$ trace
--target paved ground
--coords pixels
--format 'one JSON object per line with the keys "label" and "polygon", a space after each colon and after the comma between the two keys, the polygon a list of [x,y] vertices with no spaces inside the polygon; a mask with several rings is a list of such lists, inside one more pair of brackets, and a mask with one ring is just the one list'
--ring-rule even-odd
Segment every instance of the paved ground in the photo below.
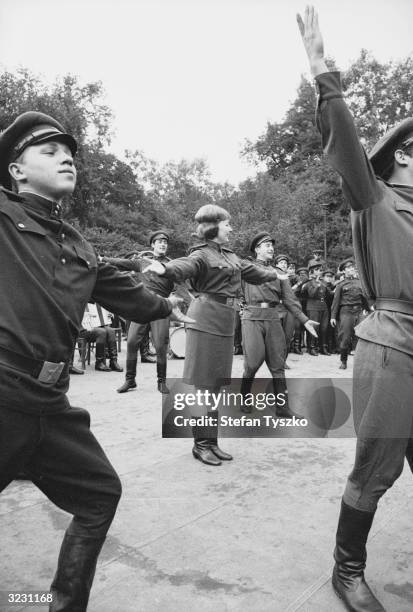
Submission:
{"label": "paved ground", "polygon": [[[90,612],[128,612],[177,611],[338,612],[344,609],[331,590],[329,579],[332,566],[332,549],[341,493],[352,463],[355,438],[293,439],[224,439],[222,447],[234,454],[235,460],[217,468],[204,466],[191,457],[189,439],[161,439],[161,400],[155,389],[155,366],[146,364],[140,367],[139,391],[119,395],[114,391],[123,379],[123,374],[95,372],[91,366],[83,377],[72,377],[70,396],[73,404],[89,408],[92,416],[92,428],[121,476],[124,492],[118,512],[100,558],[89,607]],[[0,589],[29,590],[47,590],[54,572],[59,547],[69,516],[52,506],[34,486],[26,482],[14,482],[0,496],[0,537],[2,553],[0,560]],[[413,482],[407,466],[403,475],[381,503],[369,543],[368,579],[389,612],[410,612],[413,608],[412,550]],[[343,378],[351,377],[351,368],[345,372],[337,370],[338,356],[316,358],[291,356],[289,376]],[[170,376],[180,376],[184,361],[170,360],[169,367]],[[235,357],[234,376],[242,374],[242,357]],[[21,609],[46,610],[42,608],[2,607],[0,612],[11,612]]]}

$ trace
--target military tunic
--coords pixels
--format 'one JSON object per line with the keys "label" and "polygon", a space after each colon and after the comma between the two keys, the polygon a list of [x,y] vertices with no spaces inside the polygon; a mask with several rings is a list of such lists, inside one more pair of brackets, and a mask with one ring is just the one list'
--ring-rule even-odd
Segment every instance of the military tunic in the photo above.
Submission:
{"label": "military tunic", "polygon": [[185,381],[200,388],[218,388],[230,380],[233,356],[233,343],[235,316],[234,306],[240,294],[242,279],[250,283],[258,284],[278,278],[277,273],[273,268],[267,269],[257,266],[250,261],[241,259],[230,249],[211,240],[195,246],[191,250],[189,256],[173,260],[165,265],[165,276],[176,282],[182,282],[190,278],[190,284],[198,296],[191,304],[187,314],[196,321],[187,325],[186,352],[183,377]]}
{"label": "military tunic", "polygon": [[[285,334],[281,324],[278,308],[281,301],[289,314],[298,319],[301,323],[305,323],[308,319],[304,314],[292,291],[289,279],[278,279],[256,286],[243,281],[242,286],[245,304],[242,320],[244,356],[244,378],[252,379],[265,360],[273,378],[284,376],[284,370],[286,351],[287,347]],[[256,260],[256,264],[264,269],[272,269],[269,264]]]}
{"label": "military tunic", "polygon": [[[169,342],[169,317],[152,321],[149,323],[139,323],[131,322],[128,330],[127,343],[127,361],[129,365],[127,375],[132,375],[131,368],[131,364],[137,360],[137,355],[140,345],[151,327],[152,339],[156,352],[157,364],[163,366],[162,377],[166,376],[167,355]],[[107,261],[121,270],[137,273],[144,284],[150,291],[162,297],[168,297],[174,289],[174,282],[164,276],[160,276],[153,272],[143,273],[146,268],[150,265],[152,259],[146,258],[136,258],[132,259],[116,258],[106,258]],[[152,258],[163,264],[169,262],[169,258],[164,256]]]}
{"label": "military tunic", "polygon": [[363,293],[360,281],[356,279],[343,280],[343,281],[337,285],[334,293],[334,297],[331,309],[331,318],[339,321],[338,338],[340,351],[343,355],[351,351],[352,345],[352,341],[355,327],[360,321],[363,309],[369,309],[368,304]]}
{"label": "military tunic", "polygon": [[406,457],[413,471],[413,416],[411,399],[413,390],[413,185],[390,184],[375,176],[373,168],[358,138],[352,117],[343,99],[339,73],[331,72],[318,75],[319,98],[317,112],[317,124],[321,133],[324,151],[331,165],[340,173],[343,183],[343,192],[352,209],[351,215],[354,250],[362,287],[367,299],[376,301],[376,309],[355,329],[359,339],[354,361],[353,406],[355,426],[358,436],[355,465],[348,479],[343,499],[349,505],[365,511],[374,512],[379,499],[400,475]]}
{"label": "military tunic", "polygon": [[[0,491],[5,488],[23,467],[33,481],[54,503],[74,516],[66,534],[97,539],[104,537],[112,521],[121,492],[119,478],[89,428],[91,418],[85,409],[71,407],[66,395],[69,383],[68,366],[81,325],[86,303],[95,301],[110,311],[139,322],[167,316],[171,309],[170,301],[158,297],[110,265],[98,262],[94,249],[77,230],[60,218],[60,206],[38,195],[26,193],[19,195],[0,189],[0,285],[1,297],[0,320]],[[40,376],[46,362],[65,365],[55,381],[45,382]]]}

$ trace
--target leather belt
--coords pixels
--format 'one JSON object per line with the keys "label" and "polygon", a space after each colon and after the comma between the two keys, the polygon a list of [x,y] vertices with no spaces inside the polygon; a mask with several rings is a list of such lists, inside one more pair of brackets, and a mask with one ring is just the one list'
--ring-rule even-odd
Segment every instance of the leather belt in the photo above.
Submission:
{"label": "leather belt", "polygon": [[14,352],[7,348],[0,346],[0,364],[7,366],[30,375],[45,384],[55,384],[59,379],[63,371],[68,364],[65,362],[56,363],[47,361],[43,361],[24,356]]}
{"label": "leather belt", "polygon": [[385,310],[402,313],[404,314],[413,315],[413,302],[403,300],[388,298],[376,298],[375,307],[376,310]]}
{"label": "leather belt", "polygon": [[274,308],[279,305],[278,304],[277,302],[256,302],[249,304],[249,305],[261,308]]}
{"label": "leather belt", "polygon": [[214,301],[219,303],[228,305],[233,306],[237,303],[238,299],[235,297],[229,297],[222,295],[218,294],[202,293],[198,296],[207,300]]}

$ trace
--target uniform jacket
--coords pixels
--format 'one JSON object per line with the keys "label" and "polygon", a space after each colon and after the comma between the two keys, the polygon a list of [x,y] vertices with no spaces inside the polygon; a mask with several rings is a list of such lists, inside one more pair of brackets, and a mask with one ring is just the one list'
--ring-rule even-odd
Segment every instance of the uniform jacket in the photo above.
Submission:
{"label": "uniform jacket", "polygon": [[307,311],[315,310],[320,311],[327,310],[328,306],[332,299],[332,292],[326,285],[326,284],[319,280],[312,279],[303,284],[301,291],[302,298],[306,298],[306,305]]}
{"label": "uniform jacket", "polygon": [[[165,264],[165,276],[176,282],[182,282],[188,279],[193,290],[198,294],[207,294],[218,295],[230,298],[239,298],[241,291],[241,279],[253,284],[259,284],[277,279],[278,275],[274,268],[269,269],[256,265],[250,261],[240,259],[232,250],[213,241],[209,240],[191,248],[190,253],[187,257],[179,258]],[[234,307],[209,300],[202,295],[192,302],[187,314],[197,321],[187,325],[187,327],[217,335],[230,336],[234,331]]]}
{"label": "uniform jacket", "polygon": [[[284,279],[276,278],[275,280],[264,283],[260,285],[253,285],[244,281],[242,283],[242,289],[245,301],[245,305],[242,319],[265,320],[279,318],[279,313],[278,308],[260,308],[255,305],[260,302],[266,302],[280,304],[281,300],[284,307],[304,324],[308,319],[304,314],[300,305],[292,291],[289,279]],[[259,260],[255,260],[256,265],[266,269],[270,269],[273,267]]]}
{"label": "uniform jacket", "polygon": [[[122,274],[112,265],[99,263],[94,249],[75,228],[60,218],[58,205],[48,200],[30,193],[19,195],[0,189],[0,287],[1,297],[0,320],[0,346],[26,357],[40,361],[69,362],[81,324],[86,304],[90,301],[97,302],[109,311],[138,322],[145,322],[167,316],[171,309],[169,302],[152,294],[143,285]],[[69,382],[67,368],[55,385],[47,385],[24,373],[0,364],[0,401],[4,406],[28,412],[57,412],[68,407],[68,402],[65,395]]]}
{"label": "uniform jacket", "polygon": [[336,287],[331,311],[331,318],[336,319],[338,318],[339,311],[342,306],[350,307],[354,310],[370,309],[365,297],[364,296],[360,281],[357,279],[342,280]]}
{"label": "uniform jacket", "polygon": [[[413,186],[390,184],[377,177],[358,138],[352,117],[343,99],[339,73],[329,72],[316,77],[319,93],[317,116],[317,124],[321,133],[324,151],[332,167],[339,172],[342,178],[343,192],[352,209],[351,215],[354,251],[361,284],[367,299],[386,298],[413,301]],[[356,327],[356,333],[361,338],[413,354],[413,315],[377,309]]]}

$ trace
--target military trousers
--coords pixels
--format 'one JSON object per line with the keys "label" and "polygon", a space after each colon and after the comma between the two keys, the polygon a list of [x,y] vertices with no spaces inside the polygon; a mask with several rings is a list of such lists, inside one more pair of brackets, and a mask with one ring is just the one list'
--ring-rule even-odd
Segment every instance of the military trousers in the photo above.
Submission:
{"label": "military trousers", "polygon": [[156,351],[158,364],[166,364],[167,360],[167,354],[169,342],[169,318],[165,318],[142,324],[133,322],[130,323],[127,340],[127,361],[132,361],[137,359],[137,353],[140,345],[150,327],[152,334],[152,341]]}
{"label": "military trousers", "polygon": [[389,347],[359,339],[354,358],[353,393],[353,416],[357,439],[355,463],[348,479],[343,498],[345,503],[362,511],[374,512],[381,497],[393,484],[401,474],[406,457],[413,473],[413,404],[411,399],[413,395],[413,356]]}
{"label": "military trousers", "polygon": [[339,348],[340,352],[350,352],[352,348],[352,343],[354,336],[354,328],[359,323],[362,312],[360,308],[341,306],[339,314],[339,327],[338,334]]}
{"label": "military trousers", "polygon": [[279,319],[260,320],[242,319],[242,329],[244,360],[244,368],[243,377],[248,378],[253,378],[258,370],[265,361],[273,377],[284,377],[284,371],[286,351],[286,345],[285,334]]}
{"label": "military trousers", "polygon": [[75,536],[99,539],[105,537],[115,514],[121,494],[121,483],[114,469],[90,429],[90,414],[84,409],[71,407],[63,412],[51,415],[30,414],[16,411],[8,408],[0,407],[0,492],[23,470],[38,488],[58,507],[73,515],[73,519],[68,527],[67,534]]}

